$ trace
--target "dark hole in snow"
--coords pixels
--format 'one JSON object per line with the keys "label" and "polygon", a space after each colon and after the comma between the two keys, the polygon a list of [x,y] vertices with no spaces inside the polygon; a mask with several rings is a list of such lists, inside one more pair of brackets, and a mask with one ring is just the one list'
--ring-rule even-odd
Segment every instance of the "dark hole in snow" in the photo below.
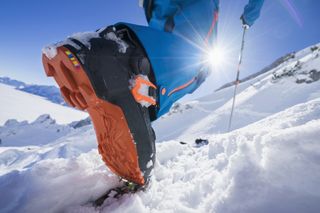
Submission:
{"label": "dark hole in snow", "polygon": [[209,143],[210,142],[206,139],[204,139],[198,138],[200,139],[196,139],[195,142],[197,145],[208,145]]}
{"label": "dark hole in snow", "polygon": [[320,71],[318,71],[314,69],[310,71],[310,78],[314,81],[318,81],[320,78]]}

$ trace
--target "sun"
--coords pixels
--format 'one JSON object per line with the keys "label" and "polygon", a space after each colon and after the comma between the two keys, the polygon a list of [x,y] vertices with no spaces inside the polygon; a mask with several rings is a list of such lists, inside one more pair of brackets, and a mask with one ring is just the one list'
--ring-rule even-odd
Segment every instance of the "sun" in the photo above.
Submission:
{"label": "sun", "polygon": [[206,63],[213,69],[219,69],[223,68],[223,67],[227,62],[227,51],[222,46],[216,45],[215,47],[211,48],[206,52],[205,63]]}

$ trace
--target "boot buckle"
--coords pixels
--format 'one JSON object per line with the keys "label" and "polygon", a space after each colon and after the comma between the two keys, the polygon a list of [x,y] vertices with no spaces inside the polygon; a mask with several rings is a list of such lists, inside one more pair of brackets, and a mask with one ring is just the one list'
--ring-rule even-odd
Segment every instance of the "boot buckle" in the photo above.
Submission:
{"label": "boot buckle", "polygon": [[150,82],[147,76],[141,75],[137,75],[131,80],[130,85],[131,83],[131,92],[136,101],[137,102],[141,104],[143,106],[149,107],[151,105],[156,105],[156,101],[153,97],[149,96],[149,88],[157,89],[157,88],[154,84]]}

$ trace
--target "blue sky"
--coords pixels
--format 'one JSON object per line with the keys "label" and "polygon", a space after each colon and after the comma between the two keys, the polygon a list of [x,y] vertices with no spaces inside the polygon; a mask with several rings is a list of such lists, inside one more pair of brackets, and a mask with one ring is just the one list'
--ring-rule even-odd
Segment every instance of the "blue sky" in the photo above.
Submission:
{"label": "blue sky", "polygon": [[[1,1],[0,8],[0,76],[8,76],[31,83],[46,84],[55,84],[52,80],[45,77],[41,62],[41,50],[43,46],[61,40],[74,33],[93,30],[122,21],[146,25],[143,9],[138,7],[138,0],[87,0],[69,1],[57,0],[53,1],[45,0],[35,0],[29,1],[17,0]],[[266,0],[261,17],[249,31],[247,38],[243,67],[241,75],[243,77],[258,71],[279,57],[289,52],[302,49],[307,46],[320,42],[320,29],[319,25],[320,15],[320,1],[316,0]],[[213,73],[198,93],[206,93],[218,87],[225,82],[234,80],[236,63],[240,46],[241,26],[239,19],[247,0],[220,0],[219,37],[219,42],[223,43],[230,51],[228,64],[218,71]]]}

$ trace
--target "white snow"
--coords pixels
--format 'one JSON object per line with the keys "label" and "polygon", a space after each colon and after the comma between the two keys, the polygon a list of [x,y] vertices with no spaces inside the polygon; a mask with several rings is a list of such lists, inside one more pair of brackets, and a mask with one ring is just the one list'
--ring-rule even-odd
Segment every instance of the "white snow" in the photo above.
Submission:
{"label": "white snow", "polygon": [[[309,57],[310,51],[306,49],[296,54],[296,58],[290,60],[272,70],[246,82],[240,84],[232,133],[226,133],[227,123],[231,104],[232,88],[227,88],[193,102],[178,105],[165,117],[153,124],[157,134],[157,157],[151,185],[146,191],[125,195],[119,199],[108,200],[99,208],[94,208],[90,202],[97,198],[109,189],[118,186],[118,178],[107,169],[98,154],[95,136],[92,126],[86,126],[79,129],[66,131],[64,136],[39,144],[32,140],[29,146],[26,141],[22,146],[14,145],[0,146],[0,212],[143,212],[211,212],[218,213],[241,212],[248,213],[255,212],[305,212],[316,213],[320,211],[320,80],[307,83],[297,83],[297,76],[309,76],[309,71],[313,69],[320,71],[320,58],[315,56]],[[304,57],[301,67],[290,76],[285,75],[273,82],[273,72],[282,72],[284,68],[293,69],[296,62]],[[201,137],[208,139],[209,145],[196,148],[193,144],[194,140]],[[9,121],[0,132],[10,132],[10,127],[19,125],[14,121]],[[21,129],[32,129],[31,124],[25,124]],[[179,141],[186,141],[188,145],[181,145]],[[39,127],[39,133],[44,130]],[[43,119],[50,123],[50,119]]]}
{"label": "white snow", "polygon": [[[59,42],[43,47],[42,52],[44,54],[50,59],[53,59],[57,54],[57,48],[62,46],[65,45],[70,45],[76,48],[76,49],[80,49],[80,46],[75,43],[71,40],[69,39],[72,37],[68,37],[65,41]],[[77,34],[77,33],[74,35],[80,37],[80,35],[78,35],[82,33]],[[86,35],[85,32],[84,34]]]}
{"label": "white snow", "polygon": [[0,107],[0,125],[2,125],[9,119],[15,119],[19,121],[27,120],[31,122],[43,114],[49,114],[60,124],[66,124],[74,121],[83,119],[87,117],[87,113],[79,111],[74,109],[50,102],[39,96],[31,94],[21,91],[17,90],[13,87],[6,85],[0,83],[1,104]]}
{"label": "white snow", "polygon": [[94,38],[98,38],[99,37],[99,33],[97,32],[78,32],[80,33],[76,33],[71,36],[70,36],[65,40],[64,41],[55,43],[45,47],[42,49],[42,53],[46,55],[49,59],[53,59],[57,54],[57,48],[62,46],[65,45],[70,45],[76,48],[77,49],[78,49],[82,48],[70,39],[75,39],[79,41],[89,49],[91,48],[91,45],[89,41]]}
{"label": "white snow", "polygon": [[[65,40],[61,42],[57,42],[57,43],[46,46],[42,49],[42,53],[46,55],[49,59],[53,59],[57,54],[57,48],[62,46],[65,45],[70,45],[77,49],[81,49],[82,48],[71,39],[75,39],[79,41],[85,46],[89,49],[91,49],[91,45],[90,40],[94,38],[98,38],[100,37],[99,33],[103,31],[106,28],[102,28],[98,31],[88,32],[82,32],[76,33],[70,36]],[[118,50],[119,52],[124,54],[129,46],[128,45],[125,41],[120,38],[113,32],[110,32],[106,34],[104,38],[108,40],[111,40],[117,43],[119,49]],[[82,59],[81,55],[77,55],[81,61]]]}
{"label": "white snow", "polygon": [[128,47],[129,47],[127,43],[116,35],[114,32],[110,32],[106,34],[105,37],[106,39],[114,41],[118,44],[119,52],[124,54],[124,52],[125,54]]}
{"label": "white snow", "polygon": [[42,53],[46,55],[50,60],[54,58],[57,54],[57,49],[55,45],[49,45],[51,46],[47,46],[42,49]]}
{"label": "white snow", "polygon": [[79,41],[83,44],[89,49],[91,49],[91,45],[89,41],[94,38],[99,38],[99,33],[97,32],[78,32],[80,33],[76,33],[69,37],[70,38],[68,39],[73,38]]}

